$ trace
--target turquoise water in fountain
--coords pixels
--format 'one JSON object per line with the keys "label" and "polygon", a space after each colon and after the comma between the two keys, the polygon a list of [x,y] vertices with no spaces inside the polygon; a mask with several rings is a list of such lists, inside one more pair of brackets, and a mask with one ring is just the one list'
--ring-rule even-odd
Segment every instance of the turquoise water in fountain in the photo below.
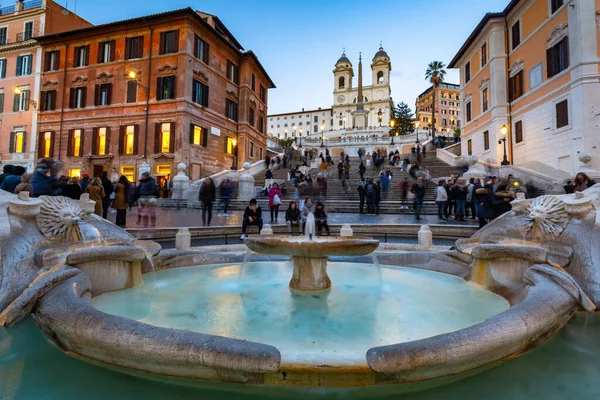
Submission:
{"label": "turquoise water in fountain", "polygon": [[261,262],[248,264],[241,269],[240,265],[223,265],[175,269],[144,276],[146,284],[132,289],[104,294],[93,299],[92,304],[101,311],[140,321],[151,325],[212,334],[274,345],[282,354],[282,364],[366,365],[365,354],[372,347],[421,339],[471,326],[507,309],[510,305],[504,298],[470,285],[463,280],[449,275],[416,269],[379,267],[369,264],[329,263],[328,270],[333,288],[324,292],[294,293],[287,287],[292,274],[291,262]]}

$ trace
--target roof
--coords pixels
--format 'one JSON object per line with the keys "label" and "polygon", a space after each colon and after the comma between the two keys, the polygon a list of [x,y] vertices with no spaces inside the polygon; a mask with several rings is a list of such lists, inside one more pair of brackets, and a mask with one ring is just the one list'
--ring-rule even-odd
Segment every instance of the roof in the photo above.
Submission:
{"label": "roof", "polygon": [[375,59],[379,57],[384,57],[389,58],[388,54],[384,51],[382,47],[380,47],[378,52],[375,55],[373,59]]}
{"label": "roof", "polygon": [[456,68],[458,61],[462,58],[469,48],[475,41],[481,32],[490,20],[495,19],[502,18],[502,19],[506,18],[511,11],[516,7],[521,0],[511,0],[505,9],[501,12],[490,12],[485,14],[485,15],[461,47],[450,63],[448,64],[448,68]]}
{"label": "roof", "polygon": [[342,54],[342,55],[336,63],[336,65],[340,63],[347,63],[351,64],[351,62],[347,57],[345,53]]}
{"label": "roof", "polygon": [[254,52],[250,50],[243,53],[242,54],[243,56],[247,56],[251,57],[265,76],[267,79],[270,85],[271,85],[270,88],[276,88],[275,84],[274,83],[260,62]]}

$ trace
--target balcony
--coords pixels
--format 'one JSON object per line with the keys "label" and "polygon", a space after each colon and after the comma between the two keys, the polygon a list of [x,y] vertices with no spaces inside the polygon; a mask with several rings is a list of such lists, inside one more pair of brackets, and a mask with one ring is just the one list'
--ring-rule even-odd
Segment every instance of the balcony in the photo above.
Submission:
{"label": "balcony", "polygon": [[[25,1],[24,4],[24,11],[40,7],[42,6],[42,0],[31,0],[29,1]],[[16,8],[14,3],[13,5],[0,8],[0,15],[3,15],[10,14],[14,13]]]}

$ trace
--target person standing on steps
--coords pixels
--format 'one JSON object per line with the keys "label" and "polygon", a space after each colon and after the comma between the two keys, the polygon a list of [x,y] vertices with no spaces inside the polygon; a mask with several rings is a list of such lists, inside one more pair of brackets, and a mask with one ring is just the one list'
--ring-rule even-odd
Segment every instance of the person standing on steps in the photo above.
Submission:
{"label": "person standing on steps", "polygon": [[271,219],[270,221],[272,224],[275,220],[277,223],[279,207],[282,203],[281,198],[281,191],[278,184],[275,182],[269,190],[268,193],[269,200],[268,204],[270,209],[270,215]]}
{"label": "person standing on steps", "polygon": [[375,204],[375,184],[371,178],[369,178],[366,184],[366,188],[365,192],[366,192],[367,214],[370,214],[374,213]]}
{"label": "person standing on steps", "polygon": [[212,214],[213,204],[216,198],[216,189],[212,178],[207,177],[201,186],[199,193],[199,200],[201,204],[202,208],[202,220],[203,226],[210,226],[212,218]]}
{"label": "person standing on steps", "polygon": [[361,178],[361,180],[359,184],[357,189],[359,194],[359,212],[360,214],[364,214],[364,207],[366,196],[366,183],[364,178]]}
{"label": "person standing on steps", "polygon": [[248,206],[244,212],[243,216],[242,229],[242,234],[240,240],[246,239],[246,230],[249,225],[257,225],[259,228],[259,234],[263,227],[262,210],[257,204],[257,199],[251,199]]}
{"label": "person standing on steps", "polygon": [[338,170],[338,176],[339,180],[341,180],[343,179],[344,171],[344,164],[342,160],[341,159],[337,166]]}
{"label": "person standing on steps", "polygon": [[436,199],[435,199],[438,210],[438,216],[440,221],[447,221],[444,215],[445,205],[448,200],[448,196],[445,186],[444,188],[445,180],[440,180],[436,189]]}
{"label": "person standing on steps", "polygon": [[374,201],[374,211],[376,215],[379,215],[379,206],[381,201],[382,191],[382,187],[381,182],[382,181],[378,180],[375,184]]}
{"label": "person standing on steps", "polygon": [[359,168],[359,172],[361,180],[364,179],[364,175],[366,171],[366,167],[362,161],[361,162]]}
{"label": "person standing on steps", "polygon": [[422,220],[421,216],[423,203],[426,189],[425,184],[423,180],[423,177],[419,176],[416,182],[412,185],[411,191],[415,196],[415,214],[417,220]]}
{"label": "person standing on steps", "polygon": [[102,218],[107,219],[108,210],[111,204],[112,199],[115,198],[113,194],[114,190],[112,182],[108,178],[108,171],[102,171],[101,178],[102,185],[104,189],[105,196],[102,200]]}

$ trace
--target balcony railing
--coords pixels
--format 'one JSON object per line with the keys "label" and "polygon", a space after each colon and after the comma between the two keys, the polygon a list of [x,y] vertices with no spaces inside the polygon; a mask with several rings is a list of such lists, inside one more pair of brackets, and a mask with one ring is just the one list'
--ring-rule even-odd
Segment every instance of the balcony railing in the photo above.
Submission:
{"label": "balcony railing", "polygon": [[[29,1],[25,1],[24,4],[24,11],[40,7],[42,6],[42,0],[31,0]],[[0,8],[0,14],[3,15],[10,14],[14,13],[16,9],[15,4],[12,5]]]}

